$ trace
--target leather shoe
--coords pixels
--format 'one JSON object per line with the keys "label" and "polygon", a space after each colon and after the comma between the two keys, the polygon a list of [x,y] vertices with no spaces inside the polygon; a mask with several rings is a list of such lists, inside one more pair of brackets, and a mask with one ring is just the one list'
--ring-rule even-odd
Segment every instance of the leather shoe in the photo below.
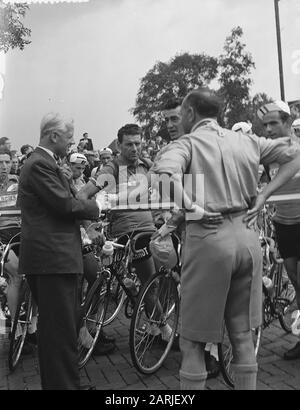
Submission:
{"label": "leather shoe", "polygon": [[30,344],[32,344],[36,346],[37,346],[37,336],[36,332],[31,334],[27,333],[25,337],[25,341]]}
{"label": "leather shoe", "polygon": [[219,375],[220,371],[220,365],[219,363],[214,356],[210,355],[210,353],[209,352],[205,352],[205,359],[207,375],[207,379],[215,378]]}
{"label": "leather shoe", "polygon": [[83,385],[79,386],[79,389],[77,390],[96,390],[96,387],[93,385],[86,384],[88,385]]}
{"label": "leather shoe", "polygon": [[103,332],[105,331],[102,331],[99,336],[98,341],[105,344],[114,343],[115,343],[115,338],[111,336],[109,336],[105,333]]}
{"label": "leather shoe", "polygon": [[[172,347],[171,345],[171,350],[178,351],[180,351],[179,342],[179,334],[176,334],[173,340]],[[161,335],[159,335],[154,337],[154,341],[162,345],[167,345],[169,341],[162,339]]]}
{"label": "leather shoe", "polygon": [[97,343],[93,351],[93,355],[96,356],[101,356],[105,355],[110,354],[114,351],[116,347],[114,343],[105,343],[97,342]]}
{"label": "leather shoe", "polygon": [[294,360],[300,358],[300,342],[298,342],[293,348],[289,350],[285,353],[284,354],[283,358],[286,360]]}

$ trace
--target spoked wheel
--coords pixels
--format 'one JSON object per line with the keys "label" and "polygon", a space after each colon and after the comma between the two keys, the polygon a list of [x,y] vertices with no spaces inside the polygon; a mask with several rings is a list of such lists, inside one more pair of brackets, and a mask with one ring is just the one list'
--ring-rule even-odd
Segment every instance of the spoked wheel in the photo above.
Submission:
{"label": "spoked wheel", "polygon": [[[167,356],[172,346],[177,329],[179,314],[179,299],[177,285],[171,275],[164,272],[159,272],[152,277],[144,286],[141,291],[133,313],[130,329],[130,349],[132,361],[137,370],[144,374],[150,374],[155,372],[160,368]],[[162,330],[164,334],[167,328],[169,331],[168,341],[164,341],[162,337]]]}
{"label": "spoked wheel", "polygon": [[282,328],[287,332],[291,332],[291,327],[293,320],[292,315],[293,311],[297,309],[296,298],[296,293],[294,287],[291,282],[287,275],[286,271],[285,271],[282,263],[278,267],[278,271],[274,278],[276,282],[277,289],[276,292],[276,296],[274,300],[275,308]]}
{"label": "spoked wheel", "polygon": [[13,320],[13,324],[12,329],[10,336],[10,343],[8,359],[9,364],[9,368],[12,372],[17,367],[22,351],[29,324],[30,324],[32,316],[32,296],[28,285],[26,280],[23,280],[20,293],[19,302],[17,307],[16,314]]}
{"label": "spoked wheel", "polygon": [[[219,361],[223,377],[228,386],[234,388],[234,381],[233,377],[232,366],[231,368],[233,358],[231,342],[230,342],[227,330],[224,324],[223,337],[222,342],[218,344],[218,349]],[[253,340],[255,351],[255,355],[257,356],[258,351],[261,339],[261,332],[262,334],[261,325],[257,328],[252,330]]]}
{"label": "spoked wheel", "polygon": [[96,280],[88,294],[84,303],[81,309],[81,316],[79,324],[78,349],[79,353],[79,368],[82,368],[88,361],[92,353],[104,323],[106,310],[108,305],[109,293],[105,291],[106,282],[105,282],[102,277]]}

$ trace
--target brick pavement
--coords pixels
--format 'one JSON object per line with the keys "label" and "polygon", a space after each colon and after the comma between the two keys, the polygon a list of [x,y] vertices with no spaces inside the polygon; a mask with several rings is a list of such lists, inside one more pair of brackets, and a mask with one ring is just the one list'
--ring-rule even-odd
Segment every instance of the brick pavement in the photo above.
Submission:
{"label": "brick pavement", "polygon": [[[81,372],[82,384],[93,383],[98,390],[179,390],[178,374],[180,362],[180,353],[172,351],[160,370],[153,375],[146,376],[139,373],[132,365],[130,356],[128,340],[129,334],[129,321],[121,314],[108,329],[108,333],[115,336],[117,341],[117,348],[114,353],[108,356],[92,357],[85,368]],[[298,340],[295,336],[285,333],[281,328],[276,322],[264,331],[258,359],[259,367],[257,389],[262,390],[300,390],[300,360],[289,362],[282,359],[283,352],[292,347]],[[36,354],[23,357],[14,373],[9,372],[7,361],[8,339],[4,336],[0,336],[0,390],[40,390],[40,385],[38,365]],[[221,375],[217,379],[209,380],[206,386],[206,390],[229,390]]]}

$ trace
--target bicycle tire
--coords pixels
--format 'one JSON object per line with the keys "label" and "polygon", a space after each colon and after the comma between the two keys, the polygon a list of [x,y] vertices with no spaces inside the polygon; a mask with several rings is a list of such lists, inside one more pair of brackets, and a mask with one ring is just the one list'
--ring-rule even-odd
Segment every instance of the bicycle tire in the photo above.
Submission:
{"label": "bicycle tire", "polygon": [[[164,272],[158,272],[148,280],[141,290],[135,307],[133,313],[130,326],[130,338],[129,342],[132,361],[136,369],[143,374],[153,374],[161,367],[169,352],[172,346],[177,329],[179,317],[179,298],[177,284],[171,275],[168,275]],[[168,342],[163,342],[160,336],[152,335],[149,331],[154,324],[158,329],[167,322],[172,328],[171,336]],[[151,302],[153,307],[149,313],[146,301],[147,297]],[[155,313],[160,316],[154,318]]]}
{"label": "bicycle tire", "polygon": [[[32,315],[32,295],[26,280],[24,279],[21,287],[18,305],[17,306],[15,317],[14,317],[12,330],[10,336],[10,341],[8,358],[8,362],[10,371],[14,371],[18,365],[19,361],[22,351],[24,345],[25,339]],[[19,331],[21,333],[19,336]]]}
{"label": "bicycle tire", "polygon": [[[232,347],[229,339],[227,330],[225,325],[224,325],[222,341],[221,343],[218,343],[218,353],[221,373],[225,382],[229,387],[234,388],[234,380],[233,373],[231,367],[233,357],[232,352]],[[257,356],[260,344],[262,332],[262,327],[260,326],[252,330],[254,345],[255,351],[255,355]]]}
{"label": "bicycle tire", "polygon": [[[105,287],[106,283],[101,275],[95,282],[89,292],[84,303],[81,308],[80,318],[78,327],[79,331],[78,340],[78,365],[79,369],[85,366],[91,356],[104,323],[106,311],[109,300],[109,292],[103,291],[103,287]],[[86,338],[90,339],[87,342]]]}
{"label": "bicycle tire", "polygon": [[291,315],[294,310],[297,309],[296,303],[296,293],[294,288],[290,280],[287,275],[285,277],[283,274],[283,264],[280,264],[273,278],[274,282],[276,286],[276,294],[273,300],[280,324],[283,330],[290,334],[291,330],[291,325],[293,321]]}

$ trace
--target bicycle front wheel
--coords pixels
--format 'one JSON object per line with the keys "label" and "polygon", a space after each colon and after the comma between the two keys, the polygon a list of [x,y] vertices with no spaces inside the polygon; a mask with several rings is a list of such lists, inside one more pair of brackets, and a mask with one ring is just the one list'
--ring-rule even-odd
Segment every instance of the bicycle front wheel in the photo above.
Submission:
{"label": "bicycle front wheel", "polygon": [[[172,346],[177,329],[179,316],[179,297],[176,283],[172,276],[163,272],[159,272],[149,279],[140,292],[139,297],[132,316],[130,330],[130,350],[133,363],[137,370],[144,374],[151,374],[157,371],[161,367],[169,352]],[[162,331],[167,329],[169,330],[169,336],[165,342]]]}
{"label": "bicycle front wheel", "polygon": [[291,316],[294,310],[298,309],[296,302],[296,293],[294,287],[289,279],[282,263],[278,266],[274,276],[275,288],[275,296],[273,302],[275,305],[275,309],[278,314],[278,318],[281,326],[286,332],[290,333],[293,320]]}
{"label": "bicycle front wheel", "polygon": [[[220,366],[222,375],[227,385],[232,388],[234,387],[234,380],[232,368],[232,362],[233,358],[232,347],[226,327],[224,323],[222,342],[218,344],[218,353]],[[262,330],[261,326],[260,326],[252,330],[252,334],[255,352],[255,356],[257,356],[259,347],[260,345]]]}
{"label": "bicycle front wheel", "polygon": [[10,342],[8,360],[10,370],[14,371],[18,364],[22,351],[29,324],[30,324],[32,316],[32,295],[26,280],[24,279],[21,287],[18,305],[15,316],[13,320],[12,330],[10,336]]}
{"label": "bicycle front wheel", "polygon": [[87,363],[92,353],[102,328],[104,324],[105,316],[109,299],[109,293],[106,292],[106,280],[105,282],[102,277],[96,280],[89,292],[84,303],[81,308],[81,312],[79,324],[78,349],[79,353],[79,360],[78,365],[80,369]]}

